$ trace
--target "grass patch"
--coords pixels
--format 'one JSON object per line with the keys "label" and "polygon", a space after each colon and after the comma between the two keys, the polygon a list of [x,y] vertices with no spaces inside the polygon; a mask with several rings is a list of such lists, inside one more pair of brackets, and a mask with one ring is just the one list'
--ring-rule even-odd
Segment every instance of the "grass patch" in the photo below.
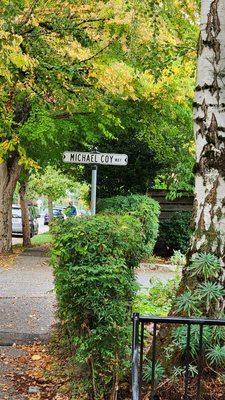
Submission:
{"label": "grass patch", "polygon": [[33,237],[31,240],[32,245],[40,245],[51,244],[53,240],[52,235],[48,232],[46,233],[40,234]]}

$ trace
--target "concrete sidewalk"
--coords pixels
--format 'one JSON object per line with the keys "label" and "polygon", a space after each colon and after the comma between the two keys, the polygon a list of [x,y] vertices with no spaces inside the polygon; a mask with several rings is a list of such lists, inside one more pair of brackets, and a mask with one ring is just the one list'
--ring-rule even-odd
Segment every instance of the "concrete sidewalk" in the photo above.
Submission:
{"label": "concrete sidewalk", "polygon": [[54,323],[55,304],[56,304],[54,292],[53,274],[46,253],[40,248],[30,248],[20,255],[9,269],[0,268],[0,346],[10,345],[14,343],[22,344],[46,340],[49,338],[51,327]]}

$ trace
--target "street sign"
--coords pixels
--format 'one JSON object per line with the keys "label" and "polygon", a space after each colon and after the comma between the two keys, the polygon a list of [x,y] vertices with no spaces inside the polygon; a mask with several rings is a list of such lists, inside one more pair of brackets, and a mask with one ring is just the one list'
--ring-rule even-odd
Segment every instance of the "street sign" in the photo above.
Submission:
{"label": "street sign", "polygon": [[88,152],[70,152],[68,151],[63,153],[63,161],[67,163],[83,164],[102,165],[124,166],[128,165],[128,156],[125,154],[102,153]]}
{"label": "street sign", "polygon": [[102,153],[98,152],[96,148],[96,150],[92,152],[72,152],[66,151],[63,155],[63,161],[67,163],[82,164],[92,164],[92,174],[91,197],[91,212],[94,216],[96,212],[96,201],[97,179],[97,166],[100,165],[126,166],[128,163],[128,157],[126,154]]}

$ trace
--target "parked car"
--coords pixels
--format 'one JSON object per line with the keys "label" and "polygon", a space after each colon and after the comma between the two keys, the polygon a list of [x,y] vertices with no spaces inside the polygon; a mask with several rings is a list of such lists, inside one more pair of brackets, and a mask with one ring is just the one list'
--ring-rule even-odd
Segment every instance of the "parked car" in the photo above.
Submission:
{"label": "parked car", "polygon": [[[63,209],[61,208],[53,208],[53,218],[65,219],[64,218]],[[50,220],[48,212],[46,212],[44,216],[44,225],[48,225],[49,224],[49,220]]]}
{"label": "parked car", "polygon": [[[12,205],[12,234],[15,235],[21,235],[23,234],[22,229],[22,214],[20,206],[16,205]],[[29,214],[30,232],[30,236],[32,237],[37,234],[38,234],[38,219],[37,221],[38,216],[34,207],[30,206],[32,207],[29,207]]]}

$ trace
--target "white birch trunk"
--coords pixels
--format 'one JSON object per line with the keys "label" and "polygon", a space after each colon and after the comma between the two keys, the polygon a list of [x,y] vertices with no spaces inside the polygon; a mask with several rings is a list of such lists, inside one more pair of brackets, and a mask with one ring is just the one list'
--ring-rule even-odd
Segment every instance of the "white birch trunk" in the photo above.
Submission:
{"label": "white birch trunk", "polygon": [[202,0],[201,23],[201,30],[198,53],[198,62],[196,96],[194,106],[194,123],[196,143],[196,172],[195,188],[196,192],[194,210],[194,224],[195,232],[192,239],[190,253],[194,254],[198,252],[202,252],[213,253],[219,257],[223,266],[225,266],[225,0]]}

